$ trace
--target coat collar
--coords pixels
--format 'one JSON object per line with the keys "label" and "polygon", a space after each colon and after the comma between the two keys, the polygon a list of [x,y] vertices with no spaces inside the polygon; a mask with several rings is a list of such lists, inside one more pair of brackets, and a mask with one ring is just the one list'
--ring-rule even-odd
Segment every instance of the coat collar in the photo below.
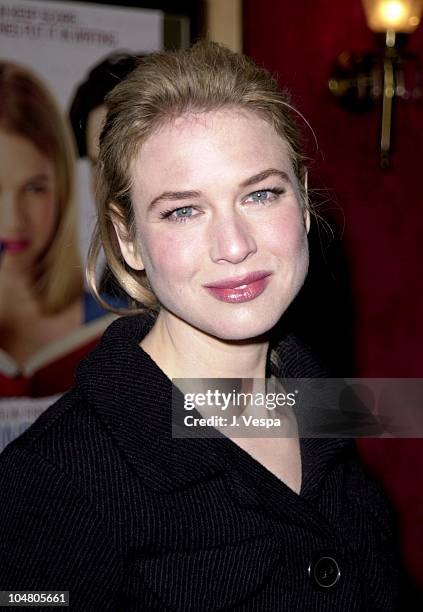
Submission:
{"label": "coat collar", "polygon": [[[118,319],[112,323],[95,349],[81,363],[77,371],[76,385],[80,394],[93,408],[138,476],[150,487],[165,492],[180,489],[198,481],[211,478],[217,474],[233,470],[234,464],[254,461],[249,455],[224,436],[199,438],[172,438],[172,391],[181,402],[182,396],[159,367],[138,344],[152,327],[153,319],[142,316],[131,316]],[[274,372],[277,376],[306,377],[317,376],[322,373],[294,337],[290,336],[277,348],[277,355],[272,359]],[[334,439],[302,441],[303,460],[307,468],[312,470],[313,488],[324,475],[325,469],[348,441]]]}
{"label": "coat collar", "polygon": [[178,392],[166,375],[138,344],[152,327],[153,319],[140,316],[121,317],[112,323],[95,349],[81,362],[77,372],[76,384],[79,392],[90,404],[112,436],[119,448],[138,475],[149,486],[159,490],[168,491],[186,486],[193,481],[211,477],[225,468],[222,457],[211,439],[205,438],[186,439],[172,438],[172,425],[171,416],[172,392]]}

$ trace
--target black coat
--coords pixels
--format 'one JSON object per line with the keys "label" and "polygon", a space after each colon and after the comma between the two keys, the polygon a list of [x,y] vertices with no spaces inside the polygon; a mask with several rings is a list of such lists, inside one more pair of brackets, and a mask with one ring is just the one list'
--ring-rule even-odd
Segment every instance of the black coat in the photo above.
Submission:
{"label": "black coat", "polygon": [[[170,428],[171,383],[138,344],[149,327],[139,316],[113,322],[97,348],[80,364],[75,387],[0,455],[0,590],[69,590],[71,611],[202,611],[225,610],[250,611],[390,611],[402,608],[396,604],[398,585],[393,518],[381,492],[363,472],[358,462],[353,441],[301,439],[303,482],[300,496],[229,439],[172,439]],[[286,370],[292,376],[317,376],[316,365],[292,337],[279,350]]]}

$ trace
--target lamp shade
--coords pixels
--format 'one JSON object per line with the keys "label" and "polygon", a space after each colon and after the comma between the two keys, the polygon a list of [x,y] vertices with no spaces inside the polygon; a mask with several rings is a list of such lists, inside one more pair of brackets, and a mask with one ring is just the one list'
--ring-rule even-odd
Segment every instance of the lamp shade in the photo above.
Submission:
{"label": "lamp shade", "polygon": [[423,0],[362,0],[366,16],[368,27],[375,32],[385,32],[389,31],[405,33],[411,33],[419,26],[423,8]]}

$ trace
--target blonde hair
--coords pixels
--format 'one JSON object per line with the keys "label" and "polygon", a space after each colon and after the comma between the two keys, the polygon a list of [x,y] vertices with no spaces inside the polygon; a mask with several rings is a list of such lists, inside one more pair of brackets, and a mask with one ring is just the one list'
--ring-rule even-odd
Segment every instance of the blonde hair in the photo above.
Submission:
{"label": "blonde hair", "polygon": [[54,167],[57,199],[56,204],[58,210],[56,231],[50,244],[37,261],[33,289],[43,311],[47,314],[53,314],[61,311],[83,293],[83,277],[78,248],[76,211],[74,203],[74,161],[75,157],[73,141],[69,127],[53,96],[42,82],[30,71],[22,66],[6,61],[0,61],[0,129],[26,138],[44,155],[51,161]]}
{"label": "blonde hair", "polygon": [[260,68],[244,55],[235,53],[215,43],[202,41],[187,50],[156,53],[142,59],[132,73],[113,90],[106,98],[108,112],[100,140],[100,151],[97,180],[98,225],[91,244],[88,262],[87,278],[92,290],[103,305],[107,306],[100,298],[96,282],[96,263],[101,247],[103,247],[109,267],[123,289],[132,299],[133,305],[157,311],[159,304],[150,287],[144,271],[135,271],[126,264],[119,248],[113,220],[125,229],[126,238],[136,244],[136,232],[133,207],[131,201],[131,184],[130,167],[142,143],[162,124],[187,112],[206,112],[231,107],[254,112],[270,123],[286,143],[304,207],[308,207],[305,186],[306,174],[297,125],[292,118],[293,107],[287,94],[281,91],[277,83],[266,70]]}

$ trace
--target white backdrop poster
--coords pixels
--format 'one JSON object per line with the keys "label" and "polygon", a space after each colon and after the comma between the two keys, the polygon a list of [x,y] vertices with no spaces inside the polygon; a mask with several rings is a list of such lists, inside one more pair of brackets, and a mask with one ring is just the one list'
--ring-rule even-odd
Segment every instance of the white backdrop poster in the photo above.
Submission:
{"label": "white backdrop poster", "polygon": [[[162,25],[163,15],[161,11],[76,2],[45,0],[0,0],[0,58],[17,62],[31,68],[51,89],[66,113],[78,84],[83,81],[90,70],[106,56],[115,51],[146,53],[162,49]],[[95,211],[91,192],[88,160],[78,162],[79,177],[80,235],[82,255],[84,259],[93,225]]]}

